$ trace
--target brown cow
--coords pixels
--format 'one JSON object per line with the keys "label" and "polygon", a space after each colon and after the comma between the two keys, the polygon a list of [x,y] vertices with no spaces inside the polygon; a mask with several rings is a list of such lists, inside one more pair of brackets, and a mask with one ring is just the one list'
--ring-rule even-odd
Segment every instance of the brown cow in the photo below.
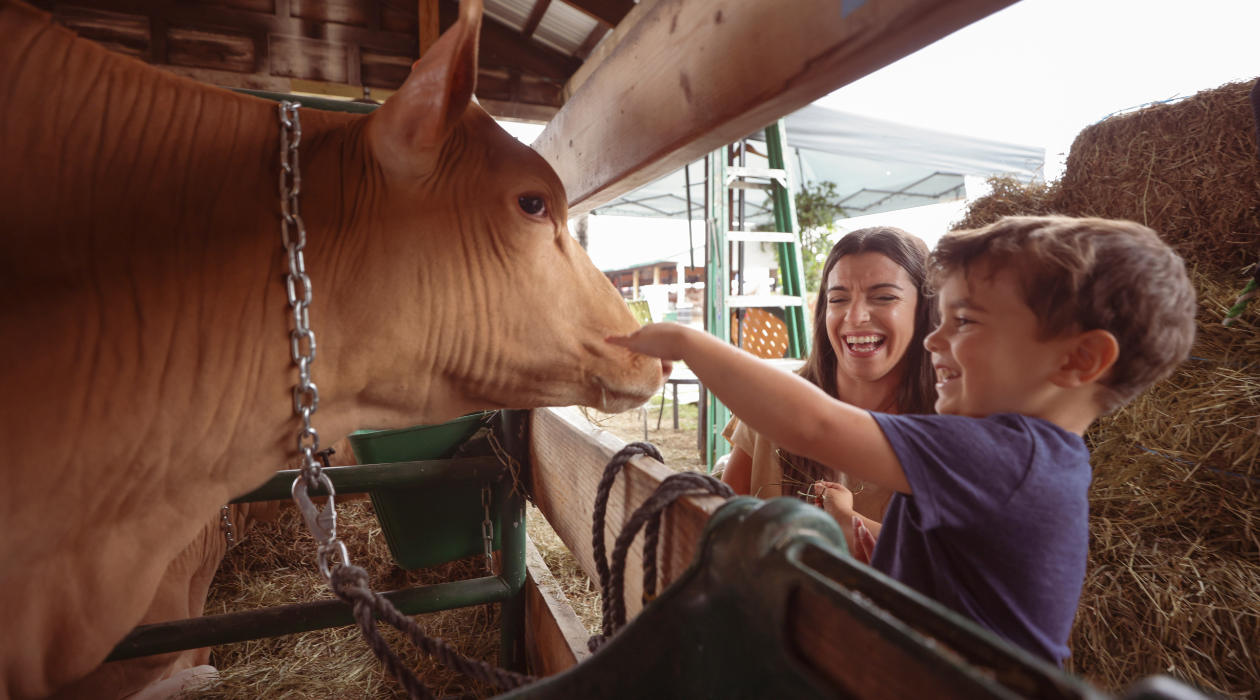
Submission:
{"label": "brown cow", "polygon": [[[229,499],[257,487],[295,452],[290,329],[279,235],[277,104],[180,79],[76,37],[18,0],[0,0],[0,398],[0,439],[6,458],[0,470],[0,698],[41,698],[87,674],[144,615],[169,564]],[[314,373],[321,399],[315,423],[327,445],[362,425],[381,428],[440,422],[480,408],[583,404],[617,411],[641,404],[661,385],[664,366],[602,343],[603,337],[638,327],[624,302],[566,232],[567,206],[562,184],[541,157],[503,132],[471,99],[475,74],[480,0],[463,0],[459,22],[417,63],[407,83],[370,117],[302,110],[303,210],[310,236],[305,259],[316,292],[311,321],[319,339]]]}
{"label": "brown cow", "polygon": [[[54,693],[51,700],[162,700],[174,696],[188,683],[213,678],[214,668],[209,666],[210,648],[191,650],[102,664],[87,675]],[[137,624],[147,625],[202,616],[210,587],[228,547],[220,516],[216,514],[169,565],[147,610]],[[293,502],[270,501],[228,505],[234,540],[241,540],[256,521],[271,522],[283,507],[293,507]],[[356,464],[348,438],[336,443],[328,465],[335,467]],[[366,498],[366,494],[337,497],[338,504]],[[299,469],[302,459],[296,458],[285,465],[285,469]]]}

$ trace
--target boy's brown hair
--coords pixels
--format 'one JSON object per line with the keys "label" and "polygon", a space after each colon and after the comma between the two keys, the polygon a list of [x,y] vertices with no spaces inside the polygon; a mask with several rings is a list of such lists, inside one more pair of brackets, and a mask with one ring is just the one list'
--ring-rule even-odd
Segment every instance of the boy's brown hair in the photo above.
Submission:
{"label": "boy's brown hair", "polygon": [[992,272],[1008,267],[1016,267],[1024,288],[1024,300],[1038,318],[1043,339],[1096,329],[1108,330],[1120,344],[1118,360],[1102,380],[1098,400],[1104,414],[1113,411],[1168,374],[1188,356],[1195,336],[1196,297],[1182,260],[1153,230],[1133,222],[1095,218],[1045,217],[1007,217],[982,228],[951,233],[942,238],[933,254],[931,275],[934,283],[955,272],[965,273],[981,262]]}

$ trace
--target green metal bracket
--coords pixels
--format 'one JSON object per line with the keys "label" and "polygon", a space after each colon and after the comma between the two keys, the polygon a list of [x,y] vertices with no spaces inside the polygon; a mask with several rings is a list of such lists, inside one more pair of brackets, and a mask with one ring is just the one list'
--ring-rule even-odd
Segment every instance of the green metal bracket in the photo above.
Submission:
{"label": "green metal bracket", "polygon": [[[339,494],[386,492],[421,492],[434,497],[453,489],[479,492],[480,484],[493,483],[492,516],[495,529],[495,546],[500,552],[500,575],[401,590],[384,594],[403,614],[411,615],[492,603],[502,603],[500,665],[523,673],[526,667],[525,634],[526,525],[524,496],[514,485],[513,473],[493,455],[486,439],[472,445],[462,458],[337,467],[325,470]],[[106,661],[113,661],[354,624],[351,607],[332,599],[136,627],[111,653]],[[500,411],[496,419],[498,439],[508,453],[515,455],[522,469],[528,469],[527,451],[520,448],[527,411]],[[233,502],[251,502],[288,499],[297,471],[279,472],[263,486]],[[480,504],[462,520],[479,524],[484,517]],[[444,533],[435,531],[427,536],[440,541]]]}
{"label": "green metal bracket", "polygon": [[[679,578],[591,658],[570,669],[499,697],[509,700],[594,699],[609,700],[758,699],[974,698],[980,700],[1105,700],[1108,695],[1017,648],[926,597],[849,558],[836,522],[822,510],[787,497],[766,501],[745,497],[731,500],[714,514],[703,532],[694,562]],[[1146,683],[1133,687],[1128,700],[1208,700],[1188,687],[1169,681],[1154,690]]]}

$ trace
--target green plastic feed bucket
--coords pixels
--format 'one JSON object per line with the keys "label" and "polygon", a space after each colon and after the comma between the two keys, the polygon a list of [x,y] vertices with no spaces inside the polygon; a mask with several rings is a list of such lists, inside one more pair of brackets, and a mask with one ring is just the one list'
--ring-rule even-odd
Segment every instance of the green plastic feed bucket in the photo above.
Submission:
{"label": "green plastic feed bucket", "polygon": [[[412,570],[444,563],[485,551],[481,527],[485,512],[481,499],[481,485],[463,480],[438,488],[399,489],[370,493],[370,498],[395,563],[403,569]],[[383,431],[362,430],[350,435],[351,446],[358,464],[371,464],[448,459],[497,413],[492,411],[465,416],[444,424]],[[499,523],[495,522],[494,549],[499,549],[500,534]],[[499,503],[501,483],[492,484],[495,503]],[[497,520],[497,510],[491,508],[491,520]]]}

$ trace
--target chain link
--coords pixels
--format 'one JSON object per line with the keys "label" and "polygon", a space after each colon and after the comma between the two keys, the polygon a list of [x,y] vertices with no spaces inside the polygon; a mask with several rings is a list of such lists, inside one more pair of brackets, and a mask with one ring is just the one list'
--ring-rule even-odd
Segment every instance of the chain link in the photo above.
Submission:
{"label": "chain link", "polygon": [[234,525],[230,517],[230,509],[228,505],[221,506],[221,517],[220,528],[224,535],[226,541],[227,549],[230,550],[237,544],[234,531]]}
{"label": "chain link", "polygon": [[484,518],[481,526],[484,545],[485,562],[487,574],[491,577],[495,575],[493,568],[493,537],[494,531],[490,513],[491,499],[492,494],[490,485],[488,484],[482,486],[481,497],[484,512]]}
{"label": "chain link", "polygon": [[[279,185],[282,218],[281,223],[282,240],[288,258],[288,274],[285,281],[286,293],[292,311],[294,327],[290,335],[291,356],[298,369],[298,381],[293,390],[293,407],[302,424],[296,435],[296,446],[302,457],[300,472],[292,487],[292,494],[313,537],[319,542],[318,557],[320,572],[328,580],[334,567],[331,563],[332,555],[338,555],[343,565],[350,564],[346,547],[336,536],[335,488],[317,460],[320,444],[318,432],[313,428],[311,420],[319,405],[319,391],[311,377],[311,366],[316,358],[317,342],[309,322],[309,308],[313,297],[311,280],[306,271],[304,257],[306,230],[300,214],[301,172],[298,150],[301,142],[300,103],[281,100],[279,107],[280,137],[280,162]],[[311,491],[321,487],[327,492],[327,503],[321,511],[311,500]]]}

